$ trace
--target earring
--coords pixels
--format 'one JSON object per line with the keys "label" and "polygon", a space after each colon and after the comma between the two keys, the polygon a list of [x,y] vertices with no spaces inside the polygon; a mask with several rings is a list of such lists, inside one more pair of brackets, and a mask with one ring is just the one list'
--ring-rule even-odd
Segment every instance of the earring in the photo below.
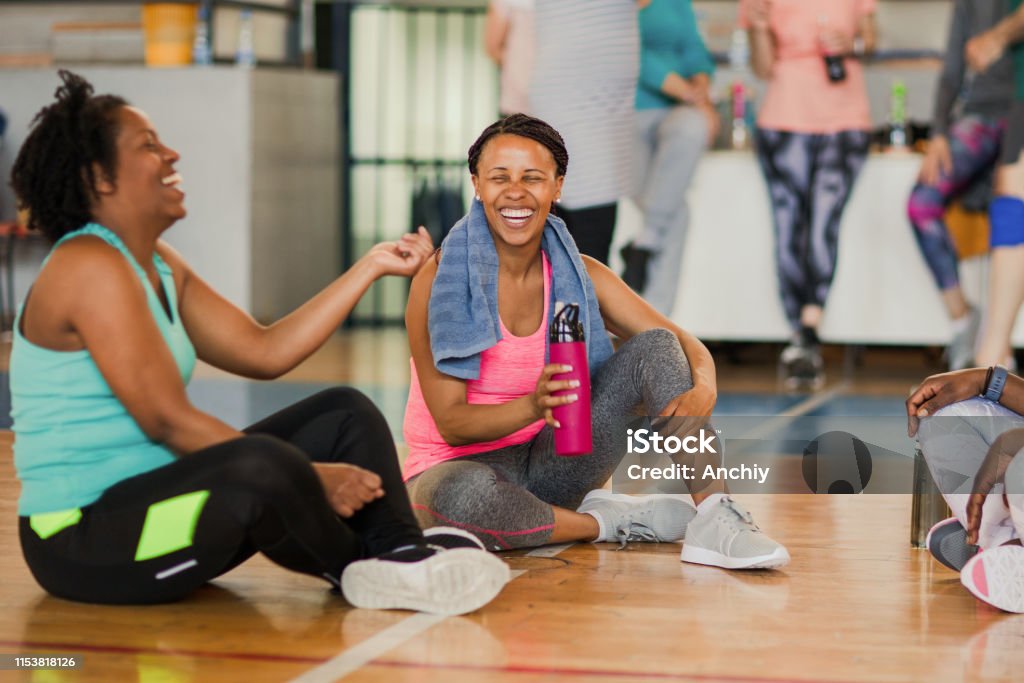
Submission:
{"label": "earring", "polygon": [[479,194],[476,194],[475,197],[476,200],[479,201],[481,200],[481,198]]}

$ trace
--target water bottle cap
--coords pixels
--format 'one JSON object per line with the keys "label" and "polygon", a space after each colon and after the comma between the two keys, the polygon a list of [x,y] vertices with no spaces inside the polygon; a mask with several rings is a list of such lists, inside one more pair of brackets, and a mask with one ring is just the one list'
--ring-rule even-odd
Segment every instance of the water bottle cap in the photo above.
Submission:
{"label": "water bottle cap", "polygon": [[563,304],[556,301],[556,311],[549,334],[550,343],[563,343],[585,341],[585,337],[583,327],[579,320],[580,314],[580,305],[576,303]]}

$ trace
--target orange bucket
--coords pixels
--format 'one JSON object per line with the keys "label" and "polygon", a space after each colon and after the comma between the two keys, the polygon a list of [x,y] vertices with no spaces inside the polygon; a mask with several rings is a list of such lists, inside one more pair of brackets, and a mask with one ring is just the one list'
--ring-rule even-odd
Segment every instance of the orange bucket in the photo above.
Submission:
{"label": "orange bucket", "polygon": [[167,3],[147,3],[142,6],[142,18],[145,40],[145,61],[148,66],[180,66],[190,64],[193,39],[198,10],[197,4]]}
{"label": "orange bucket", "polygon": [[989,250],[989,237],[990,229],[987,212],[967,211],[958,203],[952,203],[945,213],[945,218],[950,235],[960,259],[965,259],[986,254]]}

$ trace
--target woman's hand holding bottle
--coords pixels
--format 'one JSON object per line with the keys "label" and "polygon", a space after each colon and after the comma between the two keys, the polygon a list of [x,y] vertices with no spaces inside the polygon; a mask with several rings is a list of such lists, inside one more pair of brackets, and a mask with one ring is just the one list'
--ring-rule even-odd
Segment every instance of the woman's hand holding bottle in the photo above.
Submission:
{"label": "woman's hand holding bottle", "polygon": [[553,416],[552,409],[555,407],[572,403],[578,400],[578,395],[574,393],[557,396],[553,395],[555,391],[563,391],[577,388],[581,385],[578,380],[553,380],[554,375],[567,373],[572,371],[572,366],[554,363],[545,366],[538,380],[535,391],[531,396],[531,402],[535,416],[539,419],[544,419],[547,424],[555,429],[561,426]]}

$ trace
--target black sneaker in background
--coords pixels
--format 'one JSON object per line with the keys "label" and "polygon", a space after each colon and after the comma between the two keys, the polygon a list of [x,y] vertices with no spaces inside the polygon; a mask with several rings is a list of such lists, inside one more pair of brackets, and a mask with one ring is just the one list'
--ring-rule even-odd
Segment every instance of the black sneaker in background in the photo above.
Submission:
{"label": "black sneaker in background", "polygon": [[621,277],[628,286],[636,292],[642,294],[646,286],[647,280],[647,265],[653,253],[649,250],[635,247],[632,243],[628,244],[621,248],[620,253],[625,265]]}
{"label": "black sneaker in background", "polygon": [[824,363],[819,345],[807,345],[795,340],[782,351],[779,362],[779,374],[788,390],[809,390],[816,391],[825,385]]}

